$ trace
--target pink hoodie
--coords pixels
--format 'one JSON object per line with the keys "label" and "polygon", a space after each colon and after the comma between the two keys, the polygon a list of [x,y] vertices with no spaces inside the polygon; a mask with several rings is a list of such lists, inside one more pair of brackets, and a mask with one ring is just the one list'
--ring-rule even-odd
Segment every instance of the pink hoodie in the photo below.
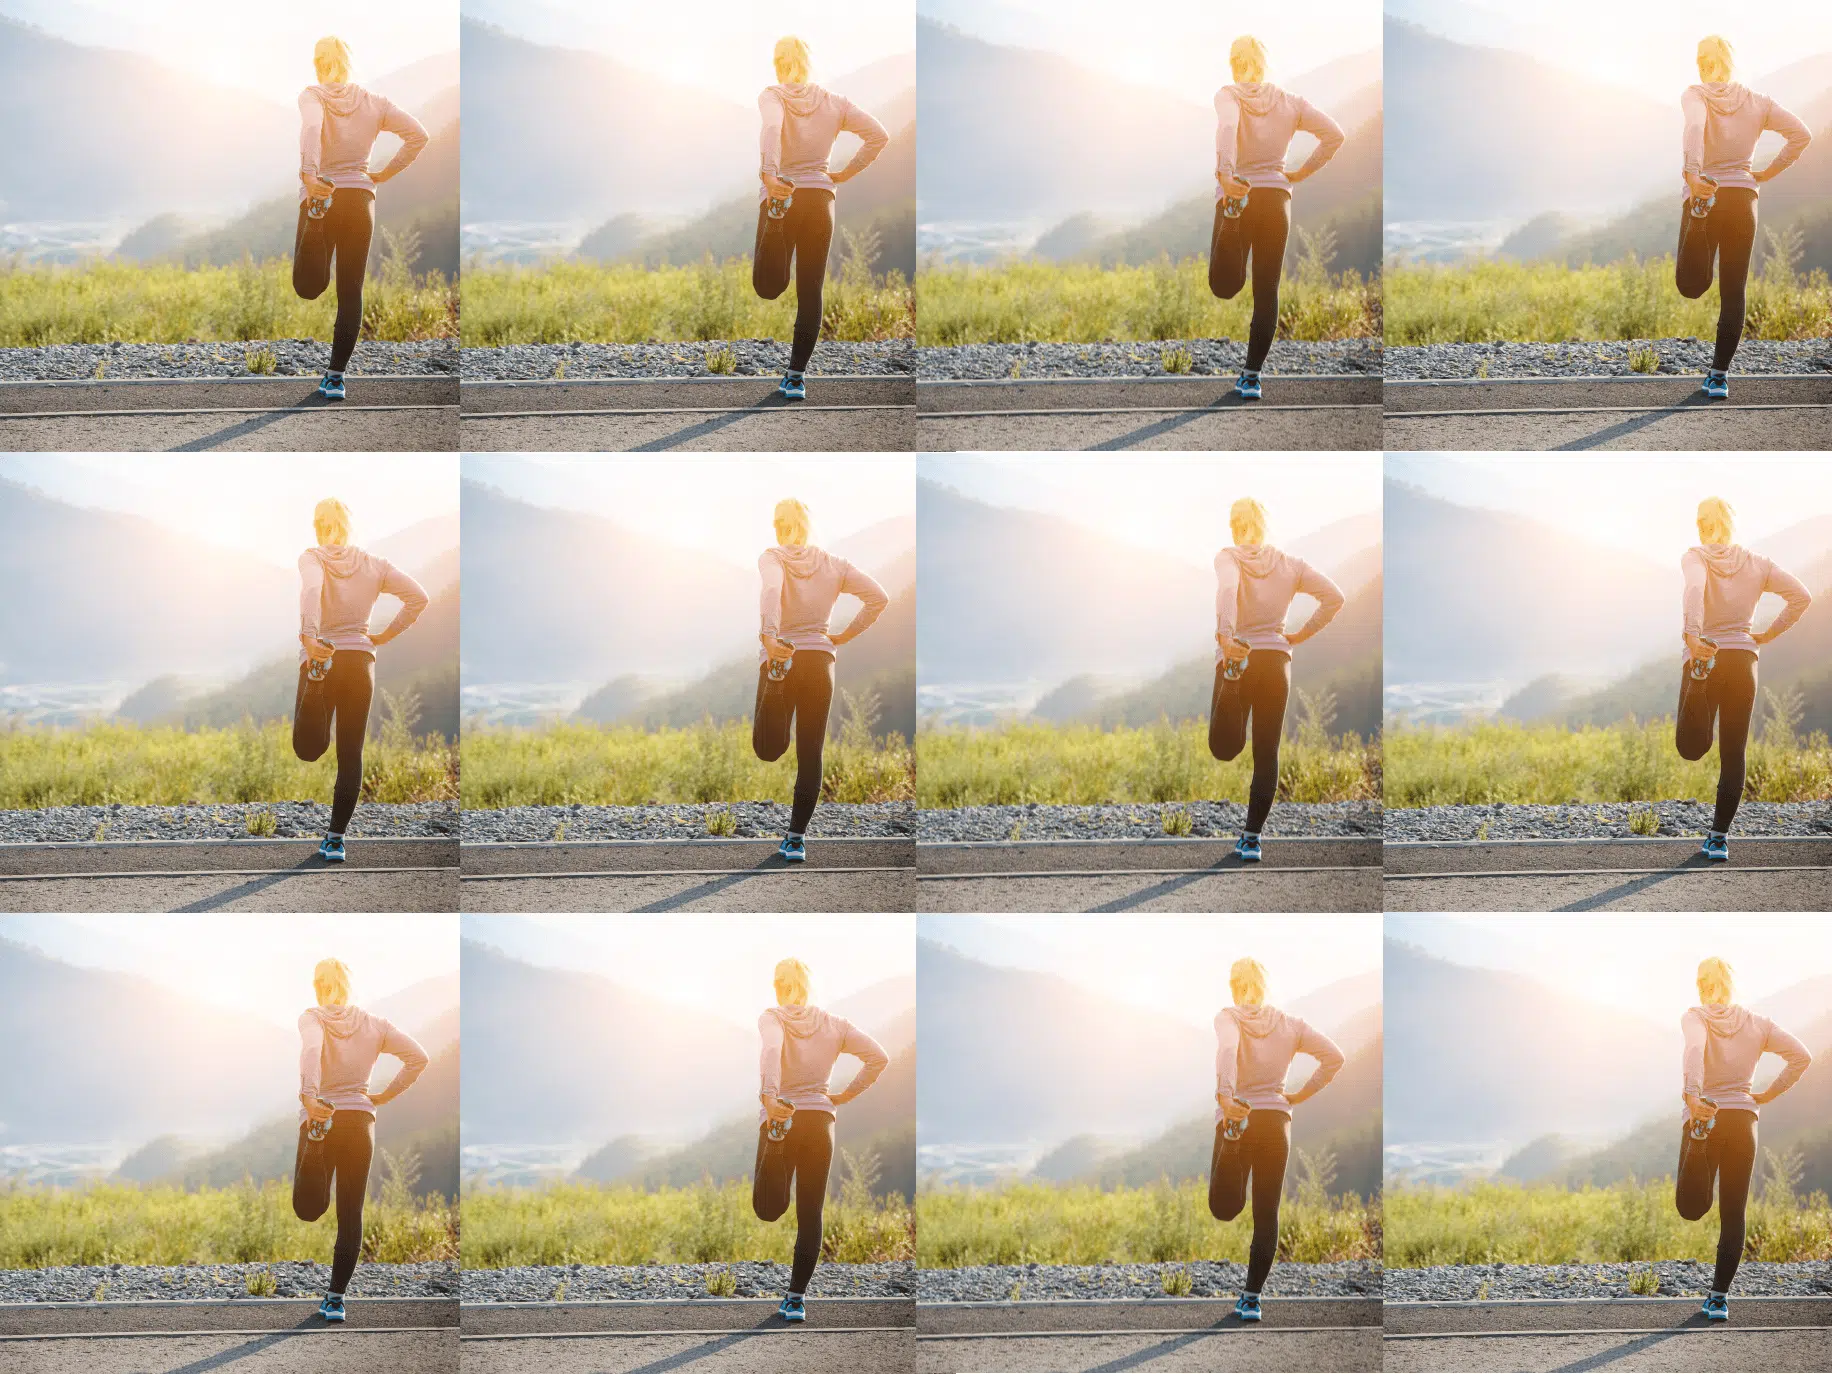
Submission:
{"label": "pink hoodie", "polygon": [[[1213,100],[1217,118],[1216,172],[1233,176],[1253,186],[1289,190],[1293,184],[1285,169],[1285,156],[1294,135],[1301,130],[1316,136],[1320,143],[1300,169],[1300,176],[1309,177],[1333,158],[1345,140],[1340,126],[1308,101],[1269,83],[1234,83],[1220,89]],[[1216,184],[1217,201],[1227,193],[1219,180]]]}
{"label": "pink hoodie", "polygon": [[[864,144],[848,165],[853,171],[861,171],[877,158],[889,141],[889,134],[880,123],[849,100],[812,83],[772,85],[764,90],[757,101],[762,119],[760,142],[762,171],[792,183],[798,189],[836,189],[828,166],[834,142],[841,132],[850,132],[862,138]],[[768,192],[759,185],[759,202],[767,198]]]}
{"label": "pink hoodie", "polygon": [[[1233,1006],[1224,1009],[1215,1017],[1217,1094],[1247,1103],[1250,1109],[1279,1111],[1289,1115],[1292,1108],[1320,1092],[1339,1073],[1345,1058],[1334,1042],[1301,1019],[1270,1007]],[[1318,1066],[1295,1096],[1285,1093],[1285,1080],[1294,1056],[1302,1052],[1318,1060]],[[1218,1101],[1215,1116],[1216,1125],[1223,1121],[1224,1113]]]}
{"label": "pink hoodie", "polygon": [[[1321,631],[1339,613],[1345,598],[1335,583],[1302,560],[1267,545],[1237,545],[1222,549],[1213,561],[1216,575],[1217,664],[1225,657],[1225,642],[1236,637],[1254,649],[1287,651]],[[1285,634],[1285,619],[1293,598],[1300,593],[1314,597],[1320,605],[1295,636]]]}
{"label": "pink hoodie", "polygon": [[[876,581],[846,560],[811,546],[776,546],[764,551],[758,562],[761,579],[760,606],[761,632],[786,638],[797,650],[836,651],[829,630],[833,610],[840,594],[853,595],[864,603],[843,632],[849,641],[873,625],[888,603],[888,596]],[[759,662],[768,657],[760,642]]]}
{"label": "pink hoodie", "polygon": [[[379,642],[393,639],[414,623],[430,601],[421,584],[388,561],[354,546],[315,546],[303,552],[298,561],[301,583],[300,608],[302,634],[327,639],[335,648],[373,653]],[[403,604],[381,636],[371,639],[368,621],[380,594],[394,594]],[[307,656],[301,644],[299,658],[302,664]]]}
{"label": "pink hoodie", "polygon": [[[845,1090],[848,1100],[866,1091],[888,1065],[889,1058],[877,1041],[845,1019],[815,1007],[777,1005],[759,1016],[761,1092],[787,1100],[798,1110],[835,1111],[829,1080],[838,1057],[843,1053],[859,1058],[863,1064]],[[759,1121],[767,1118],[760,1101]]]}
{"label": "pink hoodie", "polygon": [[[392,174],[403,170],[417,158],[429,141],[425,127],[391,102],[351,82],[308,86],[300,95],[300,170],[330,182],[336,187],[374,191],[376,184],[369,174],[368,161],[378,134],[385,131],[401,137],[402,145],[386,168]],[[303,183],[298,196],[302,202],[309,196]]]}
{"label": "pink hoodie", "polygon": [[1804,1044],[1766,1018],[1735,1004],[1695,1006],[1682,1015],[1684,1046],[1682,1062],[1684,1093],[1711,1097],[1721,1109],[1759,1110],[1751,1090],[1755,1066],[1765,1052],[1785,1058],[1786,1066],[1766,1090],[1772,1099],[1788,1089],[1803,1075],[1812,1059]]}
{"label": "pink hoodie", "polygon": [[1787,142],[1764,171],[1765,181],[1793,164],[1811,141],[1811,133],[1800,119],[1771,98],[1754,92],[1737,83],[1698,83],[1688,87],[1680,99],[1685,120],[1682,147],[1685,172],[1709,175],[1722,187],[1759,188],[1751,163],[1759,136],[1768,129],[1782,133]]}
{"label": "pink hoodie", "polygon": [[1735,544],[1693,546],[1681,558],[1684,583],[1682,606],[1685,632],[1713,639],[1720,649],[1739,649],[1760,652],[1751,632],[1754,614],[1763,593],[1773,593],[1787,602],[1768,628],[1772,638],[1792,626],[1810,606],[1812,598],[1804,584],[1766,558]]}
{"label": "pink hoodie", "polygon": [[[301,1038],[300,1093],[325,1098],[338,1110],[371,1111],[404,1093],[420,1075],[430,1060],[421,1046],[389,1021],[352,1006],[315,1006],[302,1013],[297,1023]],[[369,1093],[369,1080],[379,1056],[385,1053],[399,1058],[403,1064],[385,1090],[378,1094]],[[302,1102],[299,1114],[301,1123],[308,1118]]]}

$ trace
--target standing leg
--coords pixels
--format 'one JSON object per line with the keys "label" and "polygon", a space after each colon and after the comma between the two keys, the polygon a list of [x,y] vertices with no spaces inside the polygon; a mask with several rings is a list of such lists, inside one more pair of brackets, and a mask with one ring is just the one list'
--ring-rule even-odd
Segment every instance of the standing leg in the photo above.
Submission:
{"label": "standing leg", "polygon": [[1251,221],[1248,231],[1251,239],[1253,306],[1245,370],[1257,372],[1261,369],[1276,335],[1279,315],[1279,286],[1290,227],[1290,197],[1288,193],[1274,190],[1256,191],[1250,196],[1244,219]]}
{"label": "standing leg", "polygon": [[794,1150],[794,1187],[797,1228],[789,1290],[791,1294],[804,1295],[820,1257],[823,1229],[823,1211],[834,1147],[834,1117],[822,1112],[797,1113],[791,1132],[791,1145]]}
{"label": "standing leg", "polygon": [[1223,214],[1223,202],[1218,200],[1215,205],[1210,247],[1209,286],[1212,294],[1221,299],[1233,299],[1245,285],[1247,274],[1248,252],[1246,235],[1243,231],[1243,218],[1230,219]]}
{"label": "standing leg", "polygon": [[364,1205],[374,1146],[374,1117],[365,1112],[340,1112],[335,1115],[332,1131],[326,1143],[332,1147],[336,1177],[337,1228],[330,1289],[337,1294],[345,1293],[359,1258],[362,1242]]}
{"label": "standing leg", "polygon": [[367,263],[374,227],[374,195],[360,191],[338,191],[327,221],[335,226],[333,233],[337,298],[337,308],[329,370],[338,374],[344,371],[359,339],[363,318],[363,297]]}
{"label": "standing leg", "polygon": [[1716,334],[1713,367],[1721,371],[1728,370],[1741,340],[1745,323],[1746,286],[1757,226],[1757,205],[1755,192],[1735,188],[1719,193],[1719,202],[1712,212],[1712,220],[1723,219],[1716,235],[1719,264],[1720,312]]}
{"label": "standing leg", "polygon": [[1212,1215],[1219,1221],[1230,1222],[1237,1218],[1245,1206],[1249,1176],[1251,1170],[1244,1139],[1229,1141],[1224,1138],[1222,1125],[1218,1123],[1215,1128],[1211,1159],[1209,1205]]}
{"label": "standing leg", "polygon": [[299,666],[292,740],[292,746],[297,757],[306,762],[316,762],[330,745],[333,712],[327,681],[310,682],[304,664]]}
{"label": "standing leg", "polygon": [[1275,799],[1279,780],[1279,755],[1290,688],[1290,655],[1275,651],[1253,653],[1243,684],[1252,703],[1252,732],[1253,770],[1245,832],[1254,836],[1260,833]]}
{"label": "standing leg", "polygon": [[1253,1165],[1252,1198],[1253,1230],[1245,1292],[1260,1294],[1277,1254],[1280,1203],[1290,1147],[1291,1118],[1281,1112],[1254,1112],[1249,1122],[1248,1136],[1259,1135],[1252,1142]]}
{"label": "standing leg", "polygon": [[809,650],[798,655],[791,675],[800,679],[796,687],[794,727],[797,769],[789,831],[790,835],[804,835],[820,797],[823,773],[823,753],[835,683],[835,660],[833,655]]}
{"label": "standing leg", "polygon": [[336,732],[337,772],[329,830],[332,834],[343,835],[359,799],[363,778],[363,754],[374,687],[374,656],[359,652],[338,652],[334,659],[331,679],[326,681],[336,702]]}
{"label": "standing leg", "polygon": [[1209,745],[1212,755],[1219,761],[1233,761],[1245,747],[1249,714],[1249,707],[1242,680],[1229,681],[1225,678],[1221,664],[1217,664],[1212,688]]}
{"label": "standing leg", "polygon": [[789,213],[793,225],[794,259],[797,305],[789,370],[798,373],[805,371],[820,335],[824,308],[824,283],[835,224],[835,200],[831,193],[811,191],[798,196]]}
{"label": "standing leg", "polygon": [[1720,655],[1710,683],[1717,692],[1718,735],[1720,774],[1716,793],[1713,830],[1728,834],[1742,797],[1746,776],[1746,751],[1757,686],[1757,656],[1747,651],[1731,651]]}
{"label": "standing leg", "polygon": [[1713,1285],[1714,1293],[1728,1294],[1741,1260],[1746,1238],[1745,1214],[1757,1150],[1757,1118],[1751,1111],[1721,1112],[1714,1136],[1722,1134],[1718,1167],[1720,1228]]}
{"label": "standing leg", "polygon": [[292,1203],[295,1214],[301,1221],[314,1222],[321,1217],[329,1206],[331,1174],[327,1158],[326,1141],[313,1142],[308,1139],[305,1123],[299,1125],[293,1186]]}

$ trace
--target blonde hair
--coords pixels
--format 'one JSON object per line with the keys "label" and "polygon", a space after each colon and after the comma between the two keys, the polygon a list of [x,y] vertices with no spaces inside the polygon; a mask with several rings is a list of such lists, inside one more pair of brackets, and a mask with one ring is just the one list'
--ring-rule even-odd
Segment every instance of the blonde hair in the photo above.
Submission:
{"label": "blonde hair", "polygon": [[773,525],[779,544],[794,547],[807,545],[811,531],[811,517],[808,507],[797,498],[785,498],[777,503],[773,515]]}
{"label": "blonde hair", "polygon": [[1697,968],[1696,983],[1701,1002],[1707,1005],[1728,1005],[1734,1000],[1734,972],[1730,964],[1719,956],[1711,956],[1701,961]]}
{"label": "blonde hair", "polygon": [[1237,545],[1257,545],[1265,542],[1267,527],[1267,516],[1264,506],[1257,500],[1250,497],[1242,497],[1234,502],[1230,509],[1229,518],[1231,535]]}
{"label": "blonde hair", "polygon": [[351,983],[350,973],[346,965],[338,959],[327,957],[316,964],[313,975],[313,984],[318,1006],[339,1006],[348,1005],[350,999]]}
{"label": "blonde hair", "polygon": [[313,518],[314,531],[320,545],[337,546],[345,545],[349,542],[351,527],[350,512],[343,502],[335,498],[327,497],[319,502],[314,509]]}
{"label": "blonde hair", "polygon": [[1719,35],[1710,35],[1700,40],[1697,49],[1697,66],[1701,80],[1707,82],[1725,82],[1730,80],[1734,69],[1734,49],[1729,40]]}
{"label": "blonde hair", "polygon": [[316,75],[321,83],[338,84],[346,82],[350,79],[352,64],[350,46],[339,37],[328,35],[318,40],[314,47],[313,60]]}
{"label": "blonde hair", "polygon": [[1232,76],[1236,82],[1255,83],[1265,80],[1268,64],[1267,52],[1263,43],[1252,35],[1242,35],[1234,40],[1229,53],[1229,59]]}
{"label": "blonde hair", "polygon": [[779,1005],[807,1005],[810,997],[811,975],[806,965],[798,959],[791,957],[782,959],[775,967],[773,977],[775,995]]}
{"label": "blonde hair", "polygon": [[808,44],[801,38],[791,35],[778,39],[773,51],[773,64],[778,81],[785,84],[803,84],[811,78],[811,58]]}
{"label": "blonde hair", "polygon": [[1234,962],[1230,968],[1229,981],[1231,994],[1236,1005],[1259,1006],[1265,1003],[1267,992],[1267,975],[1263,966],[1256,960],[1250,957],[1242,957]]}
{"label": "blonde hair", "polygon": [[1706,498],[1699,503],[1696,516],[1696,525],[1701,542],[1708,545],[1732,543],[1734,536],[1735,511],[1722,497],[1712,496]]}

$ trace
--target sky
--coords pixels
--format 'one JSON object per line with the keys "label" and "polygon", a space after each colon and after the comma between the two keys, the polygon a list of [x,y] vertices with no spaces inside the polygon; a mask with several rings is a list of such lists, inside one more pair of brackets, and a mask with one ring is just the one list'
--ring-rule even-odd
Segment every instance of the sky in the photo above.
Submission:
{"label": "sky", "polygon": [[1269,48],[1272,81],[1289,81],[1338,57],[1381,47],[1381,16],[1375,0],[1309,0],[1303,4],[1264,5],[1252,10],[1200,0],[1132,0],[1120,7],[1111,0],[918,0],[917,12],[994,42],[1045,49],[1130,82],[1158,87],[1207,106],[1230,77],[1227,56],[1233,39],[1248,31]]}
{"label": "sky", "polygon": [[464,455],[462,474],[532,504],[593,514],[675,545],[750,567],[761,550],[775,543],[771,514],[780,498],[793,496],[811,507],[814,544],[831,544],[882,520],[915,514],[914,458],[908,455],[776,456],[560,457],[539,454],[489,455]]}
{"label": "sky", "polygon": [[456,973],[460,962],[457,917],[446,915],[291,915],[282,920],[223,914],[168,914],[154,919],[138,915],[0,915],[0,937],[36,947],[52,957],[75,965],[143,976],[191,998],[292,1029],[301,1011],[313,1003],[312,970],[320,958],[337,957],[351,967],[353,1002],[373,1004],[427,978]]}
{"label": "sky", "polygon": [[0,14],[25,19],[72,41],[132,50],[215,84],[240,88],[290,108],[302,88],[316,80],[312,64],[313,44],[328,33],[341,37],[352,47],[356,82],[372,81],[422,58],[459,49],[459,20],[457,0],[389,0],[379,4],[331,3],[306,6],[248,3],[244,0],[0,0]]}
{"label": "sky", "polygon": [[[813,973],[813,1002],[829,1006],[882,980],[914,974],[914,917],[897,915],[671,915],[666,920],[645,916],[528,915],[517,922],[514,957],[540,965],[595,974],[647,996],[699,1011],[749,1031],[761,1010],[774,1002],[772,974],[777,961],[790,956],[802,959]],[[463,916],[464,937],[493,944],[491,917]]]}
{"label": "sky", "polygon": [[1739,455],[1733,464],[1719,456],[1671,454],[1646,459],[1514,454],[1491,456],[1414,453],[1387,455],[1387,475],[1459,504],[1505,510],[1560,525],[1581,536],[1671,565],[1696,539],[1697,502],[1709,495],[1723,496],[1737,512],[1737,541],[1760,552],[1763,538],[1813,517],[1832,514],[1832,467],[1822,455],[1776,456]]}
{"label": "sky", "polygon": [[301,551],[314,542],[312,512],[320,498],[336,496],[352,509],[354,543],[374,543],[424,519],[458,513],[459,491],[457,454],[312,454],[273,459],[235,455],[1,454],[0,479],[15,480],[71,504],[141,516],[219,547],[231,548],[283,568],[293,569]]}
{"label": "sky", "polygon": [[1564,988],[1576,995],[1669,1025],[1697,1001],[1694,977],[1699,961],[1713,955],[1728,959],[1737,973],[1737,1000],[1747,1005],[1809,978],[1832,973],[1832,925],[1822,915],[1741,915],[1727,922],[1722,915],[1666,914],[1658,915],[1556,914],[1477,916],[1390,914],[1385,917],[1386,935],[1456,963],[1515,972]]}
{"label": "sky", "polygon": [[918,461],[917,474],[989,503],[1055,514],[1128,543],[1210,568],[1218,550],[1231,542],[1227,517],[1232,501],[1246,494],[1268,507],[1271,543],[1285,543],[1348,516],[1380,510],[1382,477],[1379,454],[1281,455],[1275,460],[1202,454],[1168,456],[925,454]]}
{"label": "sky", "polygon": [[1053,973],[1128,1004],[1207,1028],[1230,999],[1226,972],[1234,960],[1246,954],[1258,959],[1269,971],[1269,1001],[1286,1005],[1334,981],[1381,968],[1382,921],[1378,916],[1064,915],[1046,916],[925,914],[918,918],[918,936],[953,947],[983,962]]}

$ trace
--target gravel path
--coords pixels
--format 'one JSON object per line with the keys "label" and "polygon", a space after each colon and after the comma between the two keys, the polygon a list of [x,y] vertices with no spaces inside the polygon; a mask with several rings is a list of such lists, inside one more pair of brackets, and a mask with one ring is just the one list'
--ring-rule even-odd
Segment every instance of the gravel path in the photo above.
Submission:
{"label": "gravel path", "polygon": [[[497,1269],[464,1269],[462,1277],[464,1302],[548,1301],[562,1298],[566,1301],[705,1299],[719,1296],[779,1298],[788,1288],[790,1266],[771,1262],[736,1262],[729,1264],[696,1264],[640,1266],[534,1266]],[[904,1261],[873,1264],[822,1263],[816,1270],[808,1291],[811,1297],[908,1297],[916,1292],[915,1264]],[[734,1293],[717,1296],[706,1289],[709,1276],[729,1272],[735,1281]]]}
{"label": "gravel path", "polygon": [[[1702,376],[1713,360],[1713,344],[1696,338],[1590,342],[1586,343],[1458,343],[1388,347],[1384,375],[1387,380],[1450,378],[1581,377],[1637,375],[1630,358],[1651,348],[1659,357],[1655,375]],[[1738,347],[1732,375],[1771,373],[1832,373],[1832,339],[1795,341],[1746,340]]]}
{"label": "gravel path", "polygon": [[[278,1262],[270,1264],[235,1264],[179,1266],[72,1266],[25,1270],[0,1270],[0,1303],[174,1300],[229,1300],[262,1297],[320,1297],[330,1281],[330,1265],[308,1262]],[[352,1297],[458,1297],[459,1269],[453,1261],[398,1265],[363,1262],[357,1268],[347,1293]],[[257,1274],[271,1274],[276,1284],[273,1294],[248,1292],[248,1278]]]}
{"label": "gravel path", "polygon": [[[920,1270],[919,1301],[936,1302],[1071,1299],[1141,1299],[1166,1297],[1162,1281],[1166,1271],[1189,1271],[1193,1297],[1237,1297],[1247,1275],[1244,1263],[1201,1261],[1184,1264],[1121,1264],[1097,1266],[1016,1265]],[[1276,1263],[1263,1291],[1269,1297],[1382,1296],[1382,1268],[1375,1261],[1349,1261],[1324,1264]]]}
{"label": "gravel path", "polygon": [[[0,349],[0,381],[105,380],[156,378],[230,378],[260,375],[320,377],[328,363],[329,344],[308,338],[267,341],[163,344],[74,344]],[[360,341],[347,370],[352,375],[457,375],[459,351],[455,340],[390,343]],[[248,361],[265,350],[276,359],[272,374],[252,372]]]}
{"label": "gravel path", "polygon": [[[1070,343],[977,344],[943,347],[923,347],[916,350],[916,370],[922,380],[1142,377],[1184,375],[1168,371],[1164,360],[1180,351],[1190,354],[1189,375],[1235,376],[1244,365],[1246,343],[1225,338],[1141,343],[1074,344]],[[1280,340],[1273,345],[1264,370],[1269,375],[1381,375],[1382,347],[1378,340],[1354,340],[1308,343]]]}
{"label": "gravel path", "polygon": [[[1628,1286],[1632,1275],[1652,1269],[1659,1279],[1658,1293],[1638,1296],[1705,1297],[1713,1280],[1713,1265],[1698,1260],[1578,1265],[1468,1265],[1386,1270],[1385,1297],[1388,1301],[1493,1301],[1526,1299],[1634,1297]],[[1738,1269],[1731,1296],[1812,1296],[1832,1294],[1832,1266],[1822,1262],[1781,1263],[1745,1261]],[[1282,1265],[1273,1270],[1275,1282]]]}
{"label": "gravel path", "polygon": [[[1192,837],[1237,838],[1246,815],[1245,805],[1229,802],[1198,802],[1163,805],[1148,803],[1089,806],[1023,804],[917,811],[919,842],[1040,840],[1149,839],[1164,838],[1163,813],[1180,810],[1190,814]],[[1319,804],[1276,804],[1263,831],[1268,838],[1305,836],[1348,837],[1382,835],[1381,807],[1372,801]]]}
{"label": "gravel path", "polygon": [[[718,375],[780,376],[787,367],[789,344],[773,340],[744,340],[631,345],[586,343],[522,345],[462,349],[462,375],[465,380],[550,380],[561,379],[702,377]],[[864,343],[818,342],[808,368],[809,375],[909,375],[913,370],[913,343],[906,340]],[[729,373],[715,373],[707,364],[708,354],[730,351],[736,365]]]}
{"label": "gravel path", "polygon": [[[499,809],[467,809],[462,812],[462,839],[468,842],[554,841],[562,824],[565,840],[677,840],[713,837],[706,824],[709,814],[729,814],[737,824],[730,837],[779,839],[786,831],[791,809],[786,802],[739,802],[726,805],[700,804],[633,806],[528,806]],[[914,832],[914,807],[909,802],[869,804],[824,803],[816,808],[808,833],[811,837],[908,837]]]}
{"label": "gravel path", "polygon": [[[1714,817],[1711,804],[1693,801],[1663,801],[1654,803],[1530,804],[1455,805],[1420,808],[1387,808],[1384,813],[1384,838],[1391,842],[1439,840],[1590,839],[1634,837],[1630,818],[1653,809],[1658,818],[1658,836],[1702,838]],[[1737,813],[1731,839],[1744,836],[1832,837],[1832,805],[1825,802],[1791,803],[1743,802]],[[1274,807],[1273,822],[1284,808]]]}
{"label": "gravel path", "polygon": [[[170,806],[82,806],[0,811],[0,842],[30,842],[157,840],[217,840],[250,838],[245,819],[251,813],[269,813],[275,818],[274,838],[321,838],[328,827],[330,808],[327,803],[305,802]],[[458,807],[451,801],[405,804],[361,803],[347,833],[352,838],[457,836]]]}

